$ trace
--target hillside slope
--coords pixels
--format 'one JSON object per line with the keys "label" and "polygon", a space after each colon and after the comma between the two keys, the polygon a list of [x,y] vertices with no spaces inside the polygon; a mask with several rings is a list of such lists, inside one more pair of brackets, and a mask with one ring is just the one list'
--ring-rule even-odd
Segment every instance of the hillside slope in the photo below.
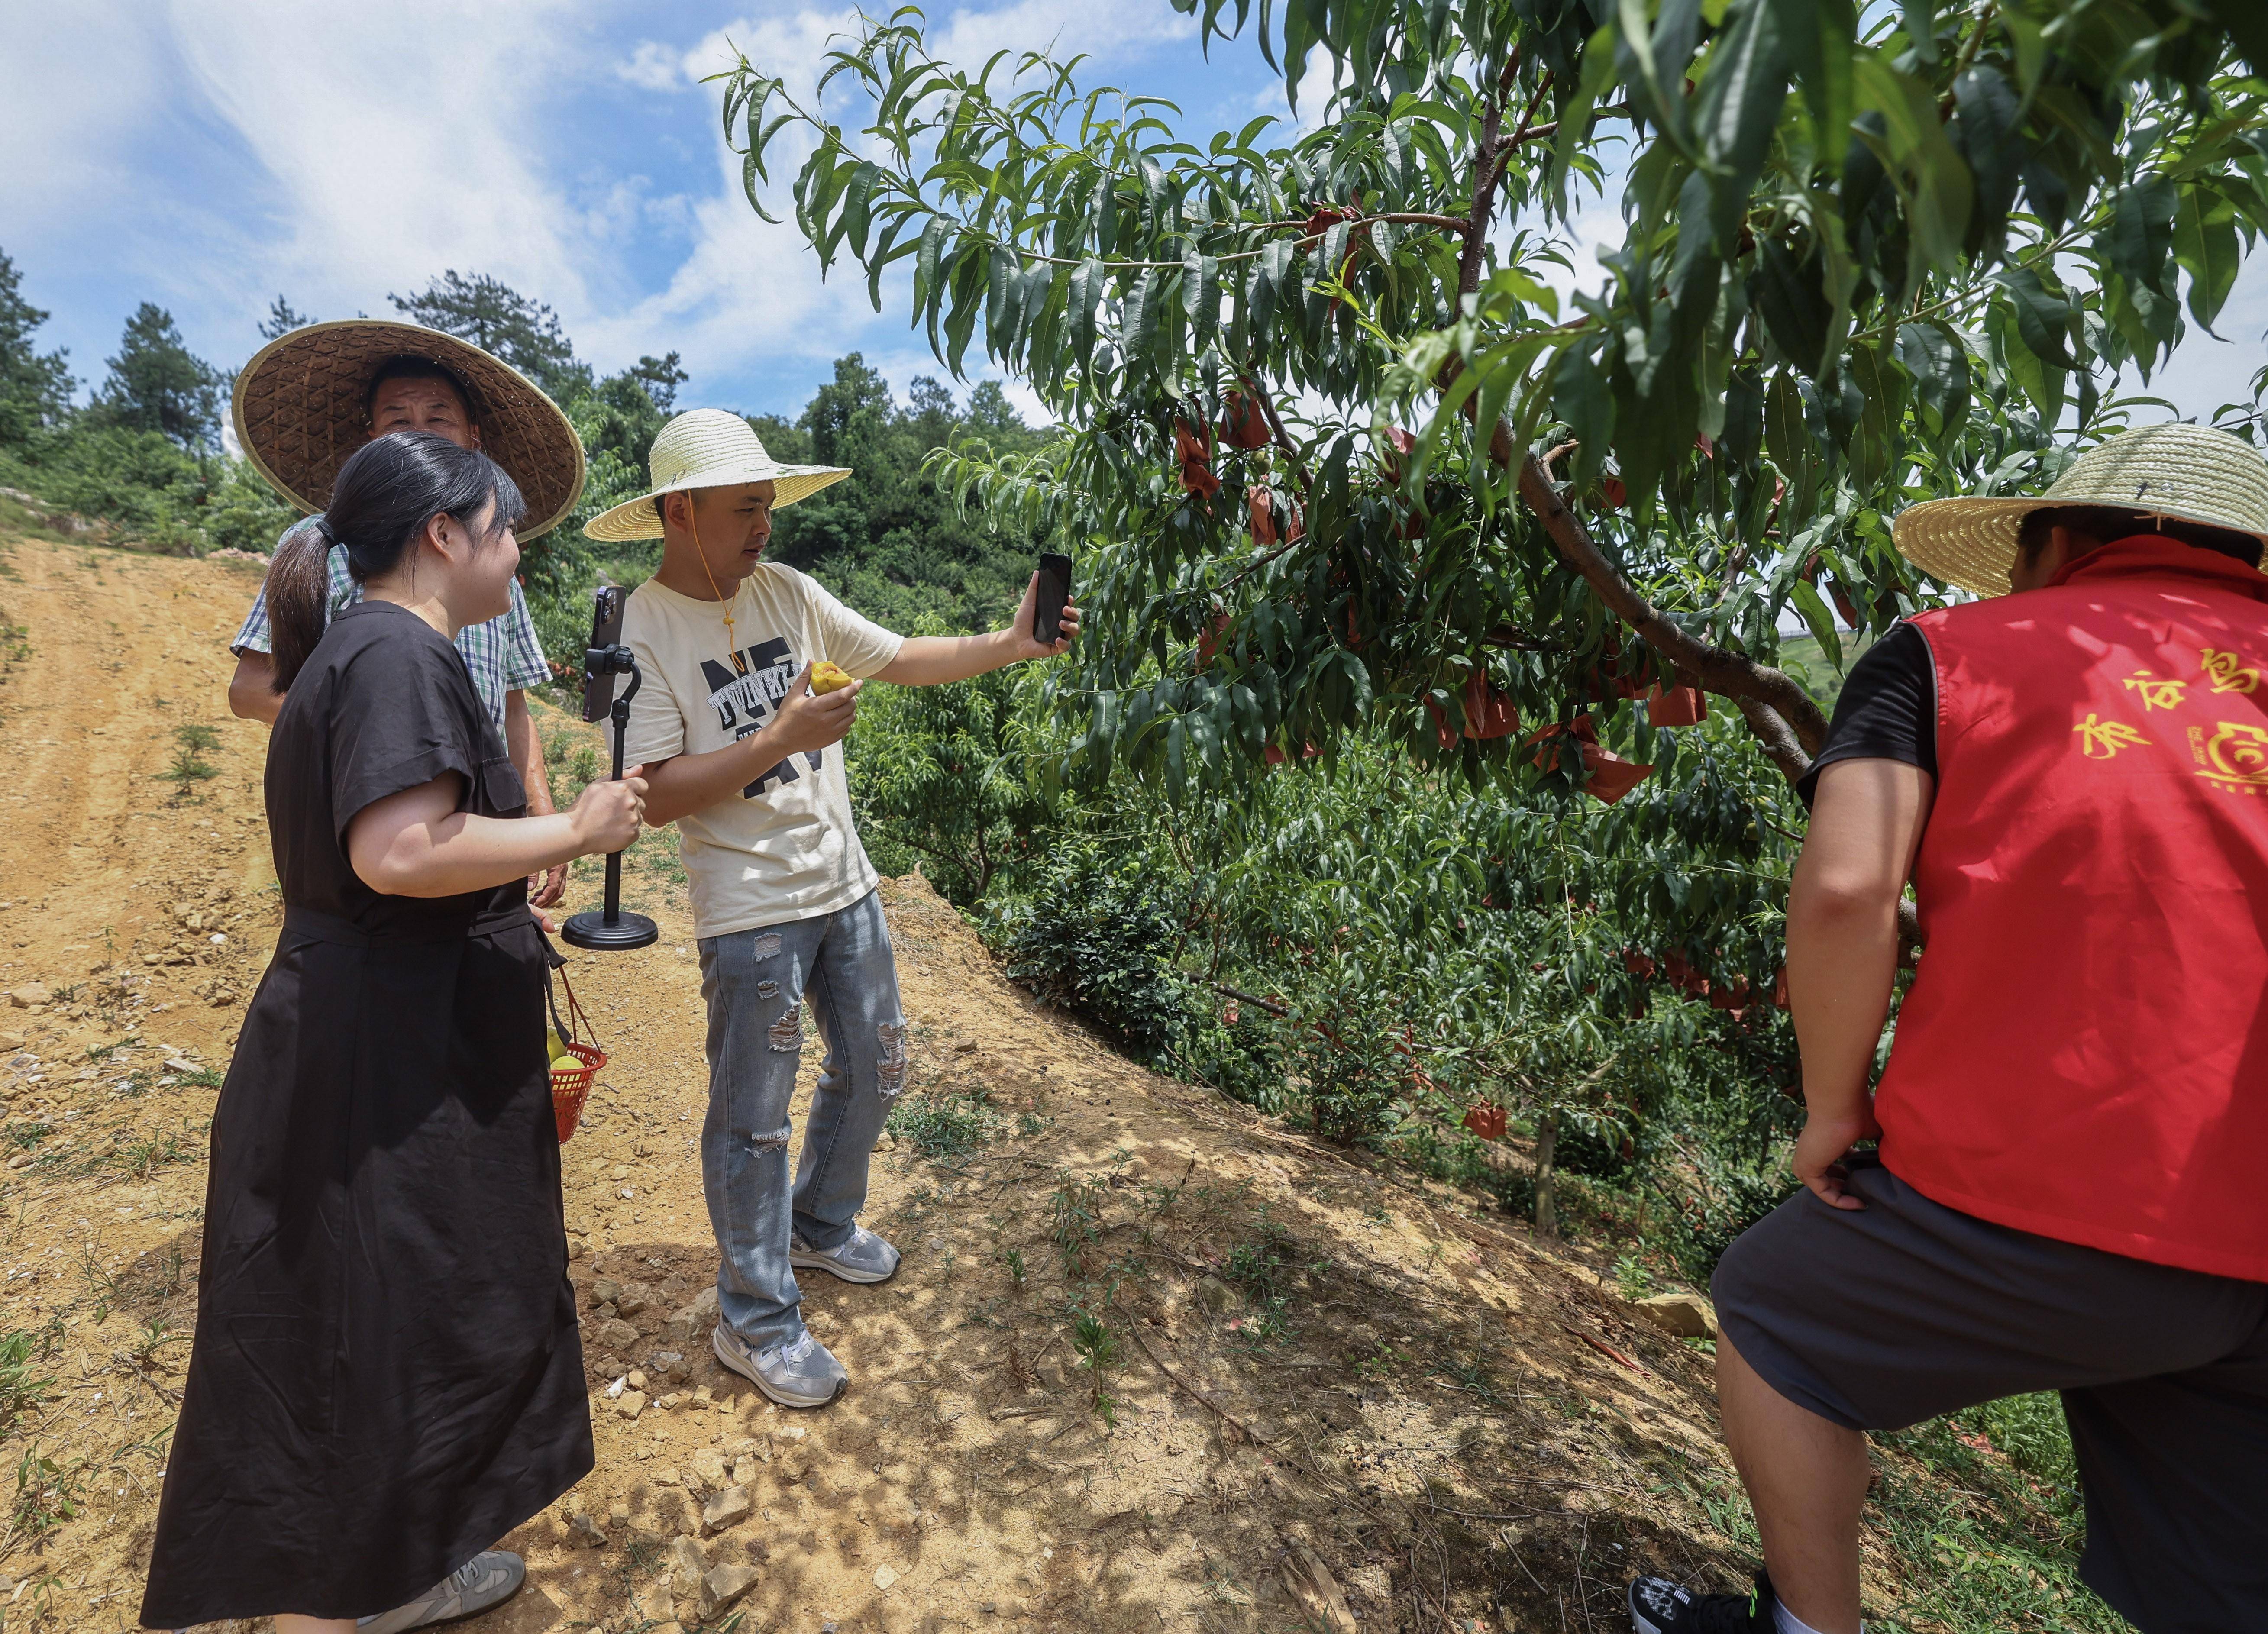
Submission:
{"label": "hillside slope", "polygon": [[[695,1145],[705,1099],[697,967],[675,870],[650,838],[630,869],[634,896],[664,927],[659,946],[571,969],[613,1061],[564,1166],[600,1457],[593,1476],[508,1541],[530,1558],[530,1587],[477,1630],[762,1629],[1618,1629],[1628,1563],[1641,1558],[1731,1586],[1746,1570],[1746,1517],[1716,1437],[1707,1355],[1646,1328],[1581,1264],[1446,1188],[1412,1184],[1134,1066],[1005,982],[959,916],[916,876],[884,887],[914,1036],[909,1087],[877,1159],[869,1222],[907,1251],[900,1277],[879,1289],[809,1280],[807,1317],[853,1372],[851,1394],[822,1413],[778,1412],[710,1359],[698,1296],[714,1273]],[[226,640],[255,585],[257,568],[0,539],[0,622],[23,632],[0,652],[0,717],[17,754],[0,897],[0,1079],[8,1166],[0,1178],[0,1395],[18,1485],[0,1557],[0,1629],[131,1629],[193,1321],[206,1132],[232,1039],[279,923],[258,789],[267,731],[225,715]],[[1869,1597],[1896,1605],[1906,1561],[1876,1541]],[[1948,1513],[1895,1462],[1889,1485]],[[557,752],[586,729],[547,718]]]}

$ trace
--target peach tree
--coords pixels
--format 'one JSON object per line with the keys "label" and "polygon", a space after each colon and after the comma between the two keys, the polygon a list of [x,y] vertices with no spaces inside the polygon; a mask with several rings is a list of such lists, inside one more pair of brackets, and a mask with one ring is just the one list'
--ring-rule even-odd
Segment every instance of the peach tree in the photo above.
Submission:
{"label": "peach tree", "polygon": [[[958,66],[931,55],[919,11],[865,20],[799,85],[744,58],[724,78],[723,119],[758,212],[790,216],[825,266],[859,276],[877,311],[897,299],[956,375],[982,359],[1027,384],[1060,423],[1052,444],[1013,455],[964,445],[932,466],[972,509],[1076,548],[1087,635],[1047,685],[1049,784],[1089,794],[1127,775],[1169,801],[1251,806],[1265,773],[1381,746],[1521,808],[1580,789],[1612,801],[1652,775],[1601,843],[1663,858],[1592,899],[1515,855],[1497,894],[1528,897],[1559,990],[1618,1016],[1660,961],[1743,940],[1719,982],[1770,983],[1769,940],[1800,816],[1786,796],[1827,730],[1819,696],[1780,659],[1785,630],[1804,628],[1837,666],[1850,631],[1874,632],[1947,595],[1891,548],[1889,519],[1919,497],[2031,487],[2135,408],[2112,391],[2124,371],[2146,382],[2191,328],[2211,332],[2268,210],[2267,17],[2247,0],[1182,0],[1212,50],[1257,48],[1314,124],[1199,129],[1165,99],[1085,85],[1078,63],[1033,52]],[[1628,945],[1648,920],[1676,947]]]}

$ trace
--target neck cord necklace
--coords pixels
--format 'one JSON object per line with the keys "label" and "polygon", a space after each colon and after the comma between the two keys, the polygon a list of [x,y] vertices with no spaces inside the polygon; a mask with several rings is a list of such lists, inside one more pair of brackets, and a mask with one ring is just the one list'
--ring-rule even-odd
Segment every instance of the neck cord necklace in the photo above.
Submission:
{"label": "neck cord necklace", "polygon": [[705,549],[701,546],[692,502],[688,499],[688,517],[689,529],[696,547],[696,557],[701,563],[714,593],[721,605],[723,622],[727,632],[729,651],[736,657],[738,653],[736,625],[733,611],[733,601],[726,599],[717,583],[706,560]]}

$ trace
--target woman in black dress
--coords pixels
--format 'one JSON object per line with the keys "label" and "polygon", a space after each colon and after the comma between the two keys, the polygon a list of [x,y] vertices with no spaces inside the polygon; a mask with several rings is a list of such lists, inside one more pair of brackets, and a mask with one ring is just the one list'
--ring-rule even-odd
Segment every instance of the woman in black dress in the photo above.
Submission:
{"label": "woman in black dress", "polygon": [[593,1457],[567,1248],[543,1031],[544,941],[525,901],[524,879],[562,860],[622,848],[638,832],[644,782],[594,784],[567,813],[527,819],[523,788],[451,638],[508,607],[521,500],[510,478],[486,457],[425,433],[395,433],[367,444],[342,468],[327,517],[367,596],[322,627],[326,542],[279,552],[269,574],[277,688],[288,690],[266,764],[266,799],[286,917],[275,956],[252,1005],[215,1115],[195,1346],[166,1478],[142,1621],[160,1628],[273,1614],[280,1633],[389,1634],[484,1608],[518,1588],[522,1564],[489,1546],[579,1481]]}

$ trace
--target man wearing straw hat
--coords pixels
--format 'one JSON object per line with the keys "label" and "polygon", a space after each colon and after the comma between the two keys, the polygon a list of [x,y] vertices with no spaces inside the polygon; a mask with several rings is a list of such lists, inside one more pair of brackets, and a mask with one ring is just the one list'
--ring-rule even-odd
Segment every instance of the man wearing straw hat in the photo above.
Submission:
{"label": "man wearing straw hat", "polygon": [[[2087,1505],[2084,1579],[2145,1634],[2268,1627],[2268,1196],[2257,1172],[2268,1143],[2268,579],[2257,567],[2268,533],[2268,460],[2226,432],[2174,423],[2126,431],[2083,454],[2038,498],[1952,498],[1913,506],[1897,519],[1895,542],[1923,570],[1984,598],[1903,623],[1855,666],[1806,792],[1814,810],[1788,904],[1788,978],[1808,1115],[1792,1163],[1805,1189],[1734,1243],[1715,1276],[1724,1432],[1756,1513],[1768,1571],[1754,1599],[1694,1595],[1659,1578],[1633,1584],[1630,1607],[1639,1631],[1771,1630],[1850,1634],[1859,1628],[1859,1517],[1870,1476],[1864,1432],[1902,1427],[2007,1395],[2060,1390]],[[1911,878],[1926,944],[1878,1088],[1867,1084],[1899,968],[1898,900]]]}
{"label": "man wearing straw hat", "polygon": [[[233,401],[234,425],[245,455],[273,486],[309,515],[285,534],[325,526],[321,512],[338,470],[349,455],[372,438],[398,431],[425,431],[490,454],[514,478],[528,504],[525,541],[544,534],[571,512],[585,484],[581,440],[563,412],[523,375],[479,349],[441,332],[390,320],[359,319],[306,326],[279,337],[254,357],[239,376]],[[506,615],[461,630],[455,643],[526,787],[531,816],[549,813],[553,806],[541,742],[529,718],[525,691],[551,676],[517,581]],[[272,683],[268,613],[264,588],[231,645],[239,662],[228,692],[232,713],[273,724],[283,700]],[[329,555],[331,611],[361,600],[361,590],[348,571],[344,550],[335,546]],[[532,906],[550,907],[564,894],[564,865],[530,883]]]}
{"label": "man wearing straw hat", "polygon": [[[762,561],[775,512],[851,474],[843,468],[778,465],[742,417],[701,408],[674,417],[652,445],[650,492],[594,518],[585,531],[600,541],[661,538],[660,569],[629,599],[622,630],[644,678],[627,729],[627,754],[647,769],[649,823],[679,822],[707,1000],[711,1100],[703,1136],[704,1190],[720,1254],[716,1356],[783,1406],[823,1407],[848,1387],[847,1370],[804,1328],[793,1268],[821,1270],[850,1283],[877,1284],[895,1272],[898,1250],[856,1223],[866,1193],[869,1153],[907,1073],[907,1030],[875,872],[854,831],[840,744],[853,721],[860,681],[828,676],[813,691],[816,665],[900,685],[933,685],[1063,652],[1078,629],[1076,607],[1064,609],[1062,639],[1044,644],[1034,637],[1036,575],[1010,629],[979,637],[906,639],[867,622],[796,570]],[[786,1147],[807,1001],[826,1051],[791,1193]]]}

